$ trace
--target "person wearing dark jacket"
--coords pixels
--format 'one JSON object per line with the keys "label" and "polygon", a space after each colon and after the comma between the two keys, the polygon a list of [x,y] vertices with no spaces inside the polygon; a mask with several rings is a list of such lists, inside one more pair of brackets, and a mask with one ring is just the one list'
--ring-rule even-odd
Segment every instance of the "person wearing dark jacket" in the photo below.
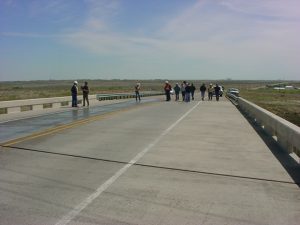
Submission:
{"label": "person wearing dark jacket", "polygon": [[175,88],[174,86],[175,95],[176,99],[175,97],[175,101],[178,101],[179,99],[180,88],[178,83],[177,82]]}
{"label": "person wearing dark jacket", "polygon": [[194,93],[196,89],[196,88],[192,82],[190,88],[192,100],[194,100]]}
{"label": "person wearing dark jacket", "polygon": [[218,100],[219,102],[220,88],[218,84],[217,83],[215,87],[214,88],[217,102]]}
{"label": "person wearing dark jacket", "polygon": [[76,81],[74,81],[74,83],[71,89],[72,99],[72,107],[77,107],[77,101],[78,87],[77,88],[78,82]]}
{"label": "person wearing dark jacket", "polygon": [[206,89],[206,87],[204,83],[203,83],[200,88],[201,98],[203,102],[204,100]]}
{"label": "person wearing dark jacket", "polygon": [[81,87],[83,94],[83,106],[85,106],[85,102],[87,102],[87,106],[89,106],[89,101],[88,97],[89,91],[88,82],[85,82],[84,86]]}
{"label": "person wearing dark jacket", "polygon": [[191,89],[191,85],[188,83],[186,83],[185,92],[185,102],[190,102]]}

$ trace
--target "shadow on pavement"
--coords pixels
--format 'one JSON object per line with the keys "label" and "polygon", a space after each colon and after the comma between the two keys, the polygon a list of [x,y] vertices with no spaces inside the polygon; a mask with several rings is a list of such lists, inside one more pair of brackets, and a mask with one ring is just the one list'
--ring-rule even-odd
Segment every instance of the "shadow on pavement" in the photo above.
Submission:
{"label": "shadow on pavement", "polygon": [[295,183],[300,189],[300,165],[295,159],[290,156],[288,152],[281,148],[275,139],[270,135],[258,124],[249,116],[242,111],[241,111],[238,106],[237,108],[240,112],[246,119],[256,132],[261,138],[268,147],[272,153],[281,164],[288,173]]}

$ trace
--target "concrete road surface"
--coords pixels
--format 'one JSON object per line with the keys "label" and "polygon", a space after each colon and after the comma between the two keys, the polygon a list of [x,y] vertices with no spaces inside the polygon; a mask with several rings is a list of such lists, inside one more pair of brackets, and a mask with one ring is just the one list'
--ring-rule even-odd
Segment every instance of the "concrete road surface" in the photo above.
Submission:
{"label": "concrete road surface", "polygon": [[97,225],[213,225],[233,224],[240,225],[300,225],[300,193],[298,176],[300,170],[298,165],[247,121],[243,115],[226,99],[222,98],[220,102],[196,101],[189,103],[177,102],[153,101],[128,107],[121,107],[117,110],[91,116],[65,124],[52,127],[46,131],[40,131],[21,139],[16,139],[2,145],[0,152],[0,225],[80,225]]}

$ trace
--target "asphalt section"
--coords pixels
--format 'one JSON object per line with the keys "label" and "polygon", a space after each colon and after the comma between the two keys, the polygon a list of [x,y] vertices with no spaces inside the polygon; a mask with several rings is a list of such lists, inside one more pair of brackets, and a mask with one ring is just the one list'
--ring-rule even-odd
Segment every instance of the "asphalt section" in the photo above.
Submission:
{"label": "asphalt section", "polygon": [[158,101],[158,99],[148,98],[144,98],[142,102],[138,102],[138,103],[134,100],[130,100],[117,103],[109,104],[98,106],[85,107],[77,108],[73,108],[69,110],[61,112],[54,112],[49,114],[41,115],[14,120],[11,120],[0,122],[0,143],[4,143],[17,138],[23,137],[34,133],[38,133],[47,129],[59,126],[79,123],[82,121],[87,120],[96,116],[102,115],[113,112],[126,109],[133,106],[146,104],[152,102]]}

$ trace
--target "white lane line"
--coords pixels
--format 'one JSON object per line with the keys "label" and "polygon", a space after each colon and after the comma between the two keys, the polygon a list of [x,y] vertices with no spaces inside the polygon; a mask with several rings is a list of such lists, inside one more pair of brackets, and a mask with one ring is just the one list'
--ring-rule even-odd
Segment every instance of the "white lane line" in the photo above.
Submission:
{"label": "white lane line", "polygon": [[110,178],[104,183],[100,186],[99,186],[97,190],[85,199],[79,204],[71,211],[58,221],[55,225],[66,225],[70,222],[83,210],[97,198],[110,186],[122,175],[134,164],[140,159],[153,147],[166,135],[180,122],[198,106],[201,102],[199,102],[182,116],[174,123],[169,127],[159,136],[151,143],[144,149],[133,158],[129,163],[124,166],[118,171]]}

